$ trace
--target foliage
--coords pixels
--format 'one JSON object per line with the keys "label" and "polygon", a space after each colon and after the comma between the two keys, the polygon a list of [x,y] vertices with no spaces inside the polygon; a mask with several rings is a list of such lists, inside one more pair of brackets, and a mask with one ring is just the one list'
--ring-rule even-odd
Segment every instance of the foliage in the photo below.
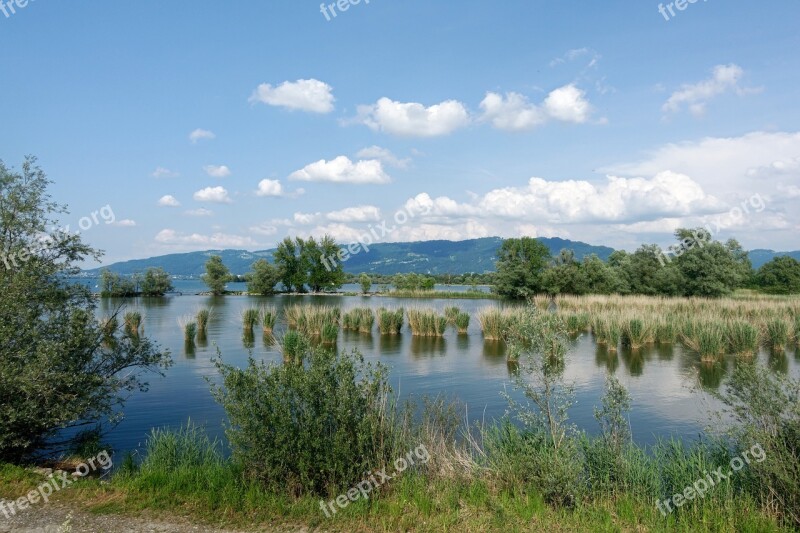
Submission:
{"label": "foliage", "polygon": [[105,269],[101,271],[99,284],[100,288],[100,293],[102,297],[125,297],[136,296],[139,291],[134,278],[126,278]]}
{"label": "foliage", "polygon": [[412,273],[408,274],[397,274],[392,278],[392,282],[397,290],[402,291],[433,291],[435,286],[435,281],[433,277],[420,275],[421,274]]}
{"label": "foliage", "polygon": [[372,286],[372,282],[370,276],[365,273],[361,273],[358,279],[361,289],[362,294],[366,294],[370,292]]}
{"label": "foliage", "polygon": [[788,256],[777,257],[761,266],[756,275],[756,284],[762,291],[773,294],[795,294],[800,293],[800,261]]}
{"label": "foliage", "polygon": [[270,295],[275,293],[275,287],[280,280],[280,272],[277,268],[264,259],[258,259],[251,267],[252,271],[248,276],[247,287],[248,293],[259,295]]}
{"label": "foliage", "polygon": [[312,349],[307,354],[307,365],[269,365],[250,359],[247,368],[241,369],[216,361],[225,385],[214,389],[214,395],[228,414],[230,426],[227,432],[233,451],[233,457],[243,470],[245,478],[264,486],[297,495],[304,494],[333,495],[362,481],[364,473],[392,459],[393,426],[387,415],[385,398],[389,388],[384,367],[364,364],[362,357],[356,353],[338,355],[330,350]]}
{"label": "foliage", "polygon": [[173,290],[173,284],[169,274],[162,268],[148,268],[142,278],[140,289],[142,296],[160,297]]}
{"label": "foliage", "polygon": [[[61,429],[91,426],[116,417],[117,410],[124,404],[124,393],[148,388],[140,378],[145,371],[158,371],[169,364],[169,356],[147,338],[137,338],[114,330],[114,342],[108,342],[109,334],[95,318],[95,301],[87,288],[77,284],[66,283],[63,278],[78,272],[78,263],[87,258],[99,259],[100,254],[82,242],[79,235],[56,232],[48,234],[47,229],[55,226],[54,216],[65,212],[64,208],[51,201],[47,188],[51,182],[36,165],[34,158],[28,158],[22,166],[21,172],[14,172],[0,162],[0,250],[15,252],[34,249],[45,234],[50,242],[13,269],[0,268],[0,461],[19,462],[40,451],[60,448],[68,443],[56,438]],[[110,323],[118,323],[115,315]]]}
{"label": "foliage", "polygon": [[223,264],[221,256],[216,255],[212,255],[205,264],[206,273],[201,278],[211,291],[213,295],[218,296],[224,294],[226,285],[231,276],[229,269]]}
{"label": "foliage", "polygon": [[550,251],[544,244],[534,238],[524,237],[504,240],[497,254],[498,259],[496,265],[496,282],[495,289],[500,295],[515,299],[524,298],[542,291],[541,275],[550,260]]}

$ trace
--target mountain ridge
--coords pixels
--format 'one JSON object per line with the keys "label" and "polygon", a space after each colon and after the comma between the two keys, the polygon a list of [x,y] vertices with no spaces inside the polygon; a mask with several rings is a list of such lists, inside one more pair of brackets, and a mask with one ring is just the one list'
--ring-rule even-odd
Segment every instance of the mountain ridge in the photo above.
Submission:
{"label": "mountain ridge", "polygon": [[[352,255],[344,264],[345,272],[352,273],[394,274],[398,273],[453,274],[493,272],[495,267],[496,253],[503,240],[498,236],[458,241],[438,240],[412,242],[378,243],[369,246],[369,250]],[[173,276],[186,277],[197,277],[203,274],[205,261],[212,255],[220,255],[233,274],[243,274],[249,271],[252,263],[259,259],[272,260],[273,249],[253,251],[230,249],[174,253],[149,258],[124,261],[83,271],[84,276],[97,276],[101,270],[106,269],[119,274],[128,275],[143,271],[151,267],[162,267]],[[546,245],[554,255],[566,248],[574,251],[577,259],[593,254],[606,261],[614,249],[606,246],[557,238],[537,238]],[[800,261],[800,251],[780,252],[757,248],[748,253],[755,269],[777,256],[791,256]]]}

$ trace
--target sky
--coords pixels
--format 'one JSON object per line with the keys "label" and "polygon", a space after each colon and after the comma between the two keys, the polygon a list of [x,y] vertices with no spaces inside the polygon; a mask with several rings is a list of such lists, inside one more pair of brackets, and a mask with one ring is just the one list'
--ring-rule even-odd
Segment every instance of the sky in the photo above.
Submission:
{"label": "sky", "polygon": [[372,239],[387,242],[487,237],[559,237],[634,251],[642,243],[671,244],[675,228],[707,226],[716,239],[737,238],[746,249],[800,250],[800,57],[800,5],[794,0],[758,2],[707,0],[670,2],[369,0],[323,4],[309,0],[213,2],[194,0],[116,2],[88,0],[0,0],[0,160],[16,169],[31,154],[54,182],[52,196],[71,210],[60,221],[106,252],[103,263],[193,250],[270,248],[286,236],[332,235],[341,243],[356,242],[372,230]]}

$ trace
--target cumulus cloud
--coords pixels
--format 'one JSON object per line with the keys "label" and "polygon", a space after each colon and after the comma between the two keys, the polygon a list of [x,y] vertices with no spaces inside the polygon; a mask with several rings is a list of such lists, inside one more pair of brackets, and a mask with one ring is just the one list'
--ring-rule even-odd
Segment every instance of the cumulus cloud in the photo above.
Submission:
{"label": "cumulus cloud", "polygon": [[229,197],[228,192],[224,187],[219,186],[215,187],[207,187],[196,192],[193,195],[194,200],[202,202],[223,203],[232,203],[232,201]]}
{"label": "cumulus cloud", "polygon": [[158,202],[158,206],[163,207],[178,207],[182,204],[172,195],[165,195],[160,198]]}
{"label": "cumulus cloud", "polygon": [[331,221],[336,222],[368,222],[379,221],[381,217],[380,209],[374,206],[368,205],[361,205],[363,206],[351,207],[340,210],[327,213],[326,218]]}
{"label": "cumulus cloud", "polygon": [[158,166],[152,174],[153,177],[158,178],[171,178],[178,177],[179,173],[175,172],[163,167]]}
{"label": "cumulus cloud", "polygon": [[229,176],[232,174],[228,166],[222,165],[208,165],[204,167],[204,170],[208,176],[218,178],[224,178]]}
{"label": "cumulus cloud", "polygon": [[361,160],[355,163],[345,156],[340,156],[330,161],[322,160],[306,165],[303,169],[293,172],[288,179],[299,181],[362,184],[385,184],[391,182],[391,177],[384,171],[381,161],[375,160]]}
{"label": "cumulus cloud", "polygon": [[407,168],[412,159],[409,158],[401,159],[394,154],[388,149],[373,145],[373,146],[365,148],[359,151],[356,156],[362,159],[377,159],[390,166],[402,169]]}
{"label": "cumulus cloud", "polygon": [[299,110],[316,113],[329,113],[334,110],[334,103],[335,99],[332,93],[332,86],[315,79],[302,79],[294,82],[286,81],[275,87],[266,83],[259,85],[250,98],[251,103],[258,102],[273,106],[283,107],[294,110]]}
{"label": "cumulus cloud", "polygon": [[212,132],[208,130],[200,129],[195,129],[190,133],[189,138],[191,142],[195,144],[201,140],[211,140],[216,138],[216,135]]}
{"label": "cumulus cloud", "polygon": [[359,106],[356,121],[364,124],[374,130],[400,136],[431,137],[447,135],[468,125],[470,121],[469,113],[463,104],[455,100],[449,100],[427,107],[419,103],[402,103],[383,97],[376,104]]}
{"label": "cumulus cloud", "polygon": [[256,246],[258,244],[251,237],[226,234],[222,233],[214,233],[210,235],[206,235],[197,233],[187,234],[176,231],[172,229],[162,229],[155,237],[155,241],[161,244],[176,245],[189,245],[197,247],[229,248],[231,247],[240,248]]}
{"label": "cumulus cloud", "polygon": [[544,124],[549,120],[554,120],[577,123],[584,123],[588,121],[593,109],[586,97],[585,92],[571,84],[556,89],[550,92],[541,105],[533,104],[523,95],[513,92],[508,93],[504,96],[498,93],[488,92],[480,105],[483,113],[482,118],[491,122],[495,128],[513,131],[528,130]]}
{"label": "cumulus cloud", "polygon": [[279,180],[264,179],[259,182],[256,194],[257,196],[266,197],[278,197],[283,195],[284,193],[282,185]]}
{"label": "cumulus cloud", "polygon": [[676,113],[685,107],[695,116],[701,115],[705,112],[708,102],[715,97],[731,91],[741,95],[758,90],[741,88],[739,83],[744,74],[743,69],[735,64],[715,66],[711,77],[694,84],[685,84],[671,95],[662,107],[664,114]]}
{"label": "cumulus cloud", "polygon": [[293,218],[295,223],[301,225],[307,225],[315,223],[323,218],[321,213],[306,213],[298,212],[293,214]]}

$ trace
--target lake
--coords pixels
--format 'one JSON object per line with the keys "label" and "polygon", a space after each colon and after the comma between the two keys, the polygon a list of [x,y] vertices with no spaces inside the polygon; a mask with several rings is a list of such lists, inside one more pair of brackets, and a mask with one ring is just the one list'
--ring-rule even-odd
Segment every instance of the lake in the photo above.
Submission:
{"label": "lake", "polygon": [[[143,313],[144,333],[172,353],[174,364],[163,377],[149,375],[150,391],[131,395],[125,407],[125,418],[106,438],[117,452],[141,448],[151,427],[178,427],[189,420],[206,426],[210,434],[222,437],[225,414],[210,395],[208,380],[219,381],[212,359],[220,353],[225,362],[244,367],[249,355],[242,338],[241,311],[246,308],[267,304],[281,308],[289,304],[308,303],[341,306],[343,311],[356,307],[431,307],[441,310],[453,304],[472,315],[468,335],[457,335],[451,326],[443,339],[412,338],[406,323],[400,336],[369,335],[340,331],[338,350],[358,349],[368,361],[381,362],[390,367],[390,383],[401,398],[442,395],[464,402],[470,422],[502,417],[508,405],[500,392],[511,389],[511,373],[502,344],[484,341],[476,315],[483,307],[509,305],[495,300],[402,299],[378,296],[276,296],[272,297],[183,295],[161,298],[99,299],[98,316],[109,316],[120,304]],[[598,429],[592,410],[600,402],[607,373],[614,373],[634,397],[630,418],[634,439],[641,444],[653,443],[659,438],[695,439],[710,422],[709,413],[720,406],[708,392],[718,389],[736,361],[729,356],[724,363],[709,367],[700,363],[699,357],[676,346],[655,346],[634,355],[624,349],[613,355],[595,344],[590,334],[585,333],[575,338],[565,369],[565,378],[575,384],[577,401],[570,414],[579,427],[593,433]],[[187,354],[178,320],[205,307],[213,308],[208,330],[208,343]],[[779,372],[800,374],[799,354],[793,349],[782,357],[761,353],[757,360]],[[283,361],[276,347],[264,341],[260,328],[256,328],[252,356],[262,361]],[[286,327],[279,322],[275,332],[279,337]]]}

